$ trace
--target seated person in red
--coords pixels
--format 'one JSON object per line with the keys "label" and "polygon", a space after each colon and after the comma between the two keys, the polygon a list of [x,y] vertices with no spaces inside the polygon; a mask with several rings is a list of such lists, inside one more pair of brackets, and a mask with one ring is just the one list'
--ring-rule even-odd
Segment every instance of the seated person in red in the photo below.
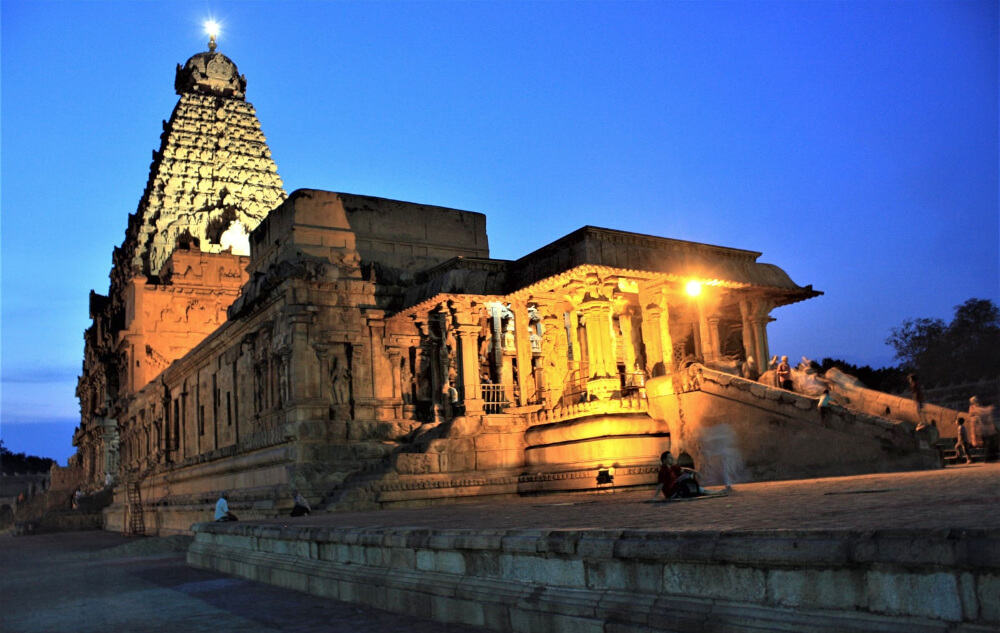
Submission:
{"label": "seated person in red", "polygon": [[657,498],[661,492],[666,500],[695,497],[706,493],[699,483],[695,471],[678,466],[674,457],[668,450],[661,454],[661,466],[658,477],[658,485],[653,495],[653,499]]}

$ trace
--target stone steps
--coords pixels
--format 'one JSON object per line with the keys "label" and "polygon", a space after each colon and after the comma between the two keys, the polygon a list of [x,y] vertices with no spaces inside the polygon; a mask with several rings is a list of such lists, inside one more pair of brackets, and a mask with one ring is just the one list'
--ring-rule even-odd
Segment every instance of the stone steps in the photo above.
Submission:
{"label": "stone steps", "polygon": [[297,527],[208,523],[194,526],[195,539],[188,552],[189,564],[326,597],[439,620],[519,633],[562,631],[577,633],[651,633],[655,631],[760,631],[928,633],[997,631],[1000,624],[1000,533],[996,530],[889,530],[870,532],[833,531],[675,532],[636,530],[460,530],[454,529]]}

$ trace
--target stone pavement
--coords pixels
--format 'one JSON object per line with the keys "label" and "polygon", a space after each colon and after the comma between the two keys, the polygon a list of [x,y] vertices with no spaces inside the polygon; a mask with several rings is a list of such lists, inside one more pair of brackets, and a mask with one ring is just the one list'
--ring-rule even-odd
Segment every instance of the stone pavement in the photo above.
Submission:
{"label": "stone pavement", "polygon": [[186,566],[183,553],[191,538],[130,539],[108,532],[75,532],[25,537],[0,536],[0,631],[7,633],[118,633],[165,631],[191,633],[335,632],[380,633],[475,633],[483,630],[475,627],[442,624],[314,596]]}
{"label": "stone pavement", "polygon": [[[112,533],[87,532],[0,539],[1,596],[0,628],[4,633],[142,631],[209,631],[213,633],[273,631],[449,632],[482,631],[472,627],[441,624],[322,598],[185,566],[183,551],[187,538],[126,539]],[[645,503],[652,491],[624,491],[586,495],[552,495],[420,508],[318,515],[256,523],[296,526],[358,527],[410,527],[452,530],[587,529],[689,531],[877,530],[910,529],[937,531],[951,529],[1000,528],[1000,464],[976,464],[939,470],[737,485],[732,496],[673,503]]]}
{"label": "stone pavement", "polygon": [[647,503],[652,490],[603,492],[587,495],[549,495],[460,504],[370,512],[320,513],[305,517],[248,522],[254,524],[277,524],[293,526],[362,527],[415,527],[461,529],[631,529],[654,530],[835,530],[1000,528],[1000,463],[978,463],[942,469],[735,485],[732,496],[666,503]]}

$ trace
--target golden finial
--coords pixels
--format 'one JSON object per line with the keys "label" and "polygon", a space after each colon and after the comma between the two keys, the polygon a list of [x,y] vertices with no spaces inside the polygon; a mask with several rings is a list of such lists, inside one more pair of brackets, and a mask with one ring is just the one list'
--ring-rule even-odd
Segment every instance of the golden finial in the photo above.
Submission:
{"label": "golden finial", "polygon": [[205,21],[204,25],[205,33],[210,37],[208,45],[210,52],[214,52],[217,46],[216,39],[220,29],[219,23],[212,19]]}

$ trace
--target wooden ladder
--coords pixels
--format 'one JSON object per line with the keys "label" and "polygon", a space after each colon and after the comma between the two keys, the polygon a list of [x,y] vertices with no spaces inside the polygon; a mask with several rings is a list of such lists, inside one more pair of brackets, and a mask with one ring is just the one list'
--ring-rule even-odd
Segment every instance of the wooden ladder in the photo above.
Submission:
{"label": "wooden ladder", "polygon": [[125,520],[123,523],[123,534],[128,535],[145,535],[145,530],[143,512],[139,485],[138,481],[128,481],[126,484],[126,495]]}

